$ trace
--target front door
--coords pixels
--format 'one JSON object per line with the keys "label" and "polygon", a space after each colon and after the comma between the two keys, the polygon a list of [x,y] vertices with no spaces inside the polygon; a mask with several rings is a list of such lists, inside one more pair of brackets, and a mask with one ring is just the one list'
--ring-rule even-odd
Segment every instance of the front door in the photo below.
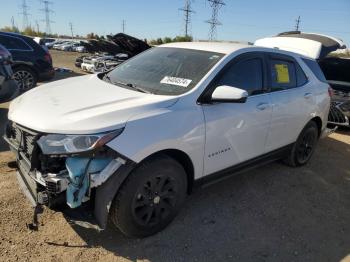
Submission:
{"label": "front door", "polygon": [[245,54],[235,59],[222,70],[212,85],[212,92],[217,86],[226,85],[243,89],[247,91],[249,95],[245,103],[216,103],[203,105],[206,127],[206,139],[204,161],[204,176],[213,173],[261,155],[265,153],[265,144],[269,130],[272,111],[270,97],[269,93],[265,92],[265,76],[264,56],[259,54],[251,53],[253,54]]}

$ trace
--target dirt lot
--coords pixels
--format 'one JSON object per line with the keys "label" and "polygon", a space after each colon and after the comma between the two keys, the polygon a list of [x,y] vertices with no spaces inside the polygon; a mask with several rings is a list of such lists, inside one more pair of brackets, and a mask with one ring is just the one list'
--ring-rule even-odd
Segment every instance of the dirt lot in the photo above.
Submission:
{"label": "dirt lot", "polygon": [[[117,231],[110,227],[106,232],[98,233],[94,231],[70,226],[61,214],[46,209],[40,219],[44,225],[36,232],[31,232],[26,229],[26,223],[31,222],[32,209],[17,186],[14,171],[6,164],[14,159],[1,139],[0,144],[0,261],[339,261],[350,254],[350,130],[342,130],[321,141],[312,161],[305,167],[293,169],[278,163],[274,163],[218,183],[197,192],[189,197],[187,203],[173,223],[164,231],[152,237],[139,240],[125,238]],[[53,52],[55,66],[74,68],[73,63],[76,54]],[[7,105],[3,103],[0,107],[0,130],[2,130],[7,114]],[[72,76],[80,74],[78,70]]]}

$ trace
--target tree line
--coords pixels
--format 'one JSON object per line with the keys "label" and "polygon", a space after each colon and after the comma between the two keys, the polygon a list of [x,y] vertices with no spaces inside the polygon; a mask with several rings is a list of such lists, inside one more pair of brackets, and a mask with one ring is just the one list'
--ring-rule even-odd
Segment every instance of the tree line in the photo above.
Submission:
{"label": "tree line", "polygon": [[[14,27],[8,26],[4,26],[6,27],[0,28],[0,31],[9,32],[19,33],[25,35],[33,37],[39,37],[60,38],[70,38],[73,36],[66,35],[52,34],[48,34],[44,32],[35,30],[33,27],[29,26],[27,27],[23,30],[22,31],[17,28],[19,27],[13,26]],[[177,36],[173,38],[169,37],[159,38],[150,40],[144,39],[144,41],[151,45],[160,45],[165,43],[178,42],[189,42],[193,41],[193,40],[192,36]],[[77,35],[74,37],[78,38],[83,39],[81,38],[91,39],[102,40],[106,40],[106,36],[96,34],[92,32],[90,33],[89,33],[84,37]]]}

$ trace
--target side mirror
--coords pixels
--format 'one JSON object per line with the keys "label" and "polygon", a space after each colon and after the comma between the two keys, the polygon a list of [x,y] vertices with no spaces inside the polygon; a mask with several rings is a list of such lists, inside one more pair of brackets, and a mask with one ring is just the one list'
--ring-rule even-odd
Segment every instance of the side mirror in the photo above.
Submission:
{"label": "side mirror", "polygon": [[247,99],[248,95],[247,91],[235,87],[223,85],[224,86],[218,86],[214,91],[212,94],[211,99],[212,102],[217,102],[236,103],[245,103]]}

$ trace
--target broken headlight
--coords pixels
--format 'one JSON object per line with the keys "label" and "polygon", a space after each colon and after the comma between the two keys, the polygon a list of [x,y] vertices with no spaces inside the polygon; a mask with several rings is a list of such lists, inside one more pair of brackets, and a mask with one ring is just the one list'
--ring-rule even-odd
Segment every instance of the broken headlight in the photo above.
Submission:
{"label": "broken headlight", "polygon": [[104,145],[122,133],[123,129],[122,128],[115,131],[106,133],[87,135],[74,135],[52,134],[46,135],[41,137],[37,142],[43,153],[44,154],[51,155],[79,153],[92,150],[100,147]]}

